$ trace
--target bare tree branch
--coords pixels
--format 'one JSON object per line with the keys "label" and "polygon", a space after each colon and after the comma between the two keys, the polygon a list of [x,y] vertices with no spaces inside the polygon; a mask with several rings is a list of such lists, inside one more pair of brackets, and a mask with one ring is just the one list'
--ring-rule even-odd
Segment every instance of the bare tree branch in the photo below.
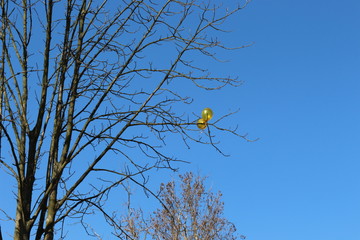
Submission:
{"label": "bare tree branch", "polygon": [[[220,51],[232,51],[246,46],[228,47],[220,41],[222,34],[228,32],[222,27],[225,21],[244,7],[248,2],[227,8],[215,1],[181,0],[127,0],[111,1],[75,0],[21,1],[0,0],[1,17],[0,96],[0,167],[17,182],[16,191],[16,213],[14,217],[14,239],[25,240],[32,238],[50,240],[67,235],[59,228],[80,220],[86,226],[85,217],[95,210],[105,216],[105,221],[115,225],[107,209],[111,192],[119,187],[126,178],[150,194],[154,195],[146,185],[153,171],[162,169],[177,170],[176,162],[190,162],[167,152],[168,138],[175,136],[183,140],[185,148],[197,143],[208,145],[224,155],[215,137],[223,131],[247,140],[247,136],[222,125],[222,119],[231,115],[220,117],[206,125],[208,129],[199,137],[197,126],[197,117],[178,109],[193,103],[191,92],[181,91],[175,86],[179,81],[185,86],[195,85],[200,90],[219,90],[226,86],[238,86],[242,83],[235,77],[214,75],[206,66],[207,61],[224,61],[215,54]],[[87,231],[99,238],[95,230]]]}

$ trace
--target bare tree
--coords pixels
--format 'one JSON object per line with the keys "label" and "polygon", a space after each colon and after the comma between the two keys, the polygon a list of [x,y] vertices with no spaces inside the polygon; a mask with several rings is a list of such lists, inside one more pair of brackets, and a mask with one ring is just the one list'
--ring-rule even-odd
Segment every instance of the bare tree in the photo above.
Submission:
{"label": "bare tree", "polygon": [[194,0],[163,0],[159,1],[145,0],[98,1],[90,0],[0,0],[1,6],[0,108],[1,152],[0,166],[16,181],[16,216],[5,213],[14,223],[14,239],[25,240],[30,238],[52,240],[55,234],[63,238],[62,227],[57,227],[72,218],[81,218],[96,209],[105,214],[104,205],[110,191],[127,179],[143,186],[146,182],[149,170],[162,168],[173,169],[171,163],[177,159],[164,150],[166,135],[179,135],[187,145],[194,141],[211,145],[218,149],[213,138],[217,131],[226,131],[240,136],[233,130],[221,127],[221,117],[209,123],[205,132],[207,136],[199,139],[195,133],[197,116],[177,111],[184,104],[190,104],[192,99],[186,96],[187,92],[177,92],[176,85],[180,80],[182,85],[193,84],[207,90],[221,89],[225,85],[237,86],[236,78],[226,76],[214,76],[201,64],[206,60],[216,59],[215,52],[226,48],[217,38],[217,33],[222,31],[221,25],[227,18],[240,10],[246,3],[227,9],[210,2]]}
{"label": "bare tree", "polygon": [[175,240],[230,240],[240,238],[244,239],[244,236],[239,236],[235,235],[236,227],[223,216],[224,204],[221,200],[222,194],[219,192],[216,194],[206,189],[204,179],[191,173],[187,173],[180,176],[181,180],[180,188],[174,181],[161,185],[159,197],[162,207],[156,211],[144,220],[141,209],[137,211],[132,209],[126,217],[122,221],[122,231],[118,232],[117,236],[122,239],[134,239],[138,240],[142,239]]}

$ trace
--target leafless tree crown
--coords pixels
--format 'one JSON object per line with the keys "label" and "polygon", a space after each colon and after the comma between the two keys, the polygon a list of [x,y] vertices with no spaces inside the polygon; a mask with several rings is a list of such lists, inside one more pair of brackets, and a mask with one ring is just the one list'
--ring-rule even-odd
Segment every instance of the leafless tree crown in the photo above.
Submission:
{"label": "leafless tree crown", "polygon": [[217,59],[215,53],[221,49],[228,49],[216,37],[222,30],[221,25],[227,18],[241,9],[247,3],[228,9],[210,2],[193,0],[123,0],[119,1],[103,0],[0,0],[1,8],[0,107],[1,153],[0,166],[16,180],[16,216],[6,215],[15,222],[14,239],[23,240],[30,238],[52,240],[55,234],[60,238],[65,234],[59,226],[69,219],[86,215],[93,209],[103,210],[109,191],[127,179],[143,185],[146,181],[145,175],[150,169],[172,168],[171,163],[177,159],[164,150],[166,135],[179,135],[187,146],[194,141],[216,146],[212,132],[225,131],[236,134],[235,130],[220,127],[222,118],[213,121],[206,132],[207,137],[197,138],[196,116],[178,111],[182,105],[191,103],[192,99],[176,89],[177,84],[188,86],[194,85],[207,90],[219,89],[226,85],[238,85],[236,79],[226,76],[214,76],[203,66],[204,59]]}
{"label": "leafless tree crown", "polygon": [[224,204],[221,200],[222,195],[219,191],[216,195],[205,187],[205,178],[194,176],[193,172],[180,175],[181,183],[179,187],[176,181],[172,181],[166,184],[162,184],[159,196],[162,207],[156,211],[147,218],[144,218],[141,209],[137,210],[131,209],[128,216],[122,220],[122,231],[117,231],[117,236],[121,239],[134,239],[138,240],[145,239],[168,240],[232,240],[245,237],[236,235],[236,227],[223,216]]}

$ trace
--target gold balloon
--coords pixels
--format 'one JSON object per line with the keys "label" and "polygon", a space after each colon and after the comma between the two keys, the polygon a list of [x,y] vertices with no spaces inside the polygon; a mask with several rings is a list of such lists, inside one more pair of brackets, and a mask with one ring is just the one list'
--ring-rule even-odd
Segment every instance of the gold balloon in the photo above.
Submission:
{"label": "gold balloon", "polygon": [[209,108],[205,108],[204,110],[203,108],[202,115],[202,119],[206,121],[206,122],[212,119],[213,115],[213,111]]}
{"label": "gold balloon", "polygon": [[199,119],[197,122],[197,127],[202,130],[206,128],[207,126],[207,122],[203,119]]}

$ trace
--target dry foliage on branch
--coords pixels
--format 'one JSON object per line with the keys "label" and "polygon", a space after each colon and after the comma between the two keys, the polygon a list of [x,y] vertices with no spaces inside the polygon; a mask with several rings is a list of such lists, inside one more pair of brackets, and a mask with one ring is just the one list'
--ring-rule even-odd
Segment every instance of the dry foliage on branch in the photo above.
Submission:
{"label": "dry foliage on branch", "polygon": [[130,213],[127,217],[123,219],[121,231],[117,231],[117,236],[121,239],[130,239],[143,240],[147,239],[168,240],[231,240],[240,238],[244,240],[244,236],[237,236],[235,226],[224,217],[224,204],[221,200],[222,193],[215,194],[205,188],[205,178],[194,176],[193,172],[180,175],[182,185],[178,186],[174,180],[161,186],[159,197],[162,207],[158,209],[149,217],[144,219],[141,210],[137,210],[131,209]]}
{"label": "dry foliage on branch", "polygon": [[211,124],[211,129],[200,139],[196,133],[196,118],[192,115],[179,112],[179,106],[193,102],[186,92],[179,92],[174,83],[181,81],[184,86],[194,85],[207,90],[220,89],[227,85],[238,86],[236,78],[225,76],[215,76],[205,68],[203,63],[205,59],[216,59],[216,51],[229,50],[217,37],[223,22],[247,4],[234,5],[232,9],[227,9],[210,1],[186,0],[163,0],[159,1],[145,0],[48,0],[44,1],[22,0],[0,0],[1,21],[0,36],[1,47],[0,64],[0,115],[1,151],[0,166],[16,182],[16,189],[6,189],[8,196],[14,190],[16,197],[16,214],[13,216],[4,210],[5,216],[14,222],[13,238],[17,240],[40,239],[50,240],[64,238],[63,226],[69,221],[77,221],[90,214],[95,209],[106,215],[106,204],[109,192],[128,179],[144,187],[151,170],[160,168],[173,169],[172,163],[178,159],[164,150],[166,136],[175,135],[181,138],[187,146],[195,141],[217,147],[213,139],[216,132],[226,131],[244,138],[235,131],[221,126],[221,118]]}

